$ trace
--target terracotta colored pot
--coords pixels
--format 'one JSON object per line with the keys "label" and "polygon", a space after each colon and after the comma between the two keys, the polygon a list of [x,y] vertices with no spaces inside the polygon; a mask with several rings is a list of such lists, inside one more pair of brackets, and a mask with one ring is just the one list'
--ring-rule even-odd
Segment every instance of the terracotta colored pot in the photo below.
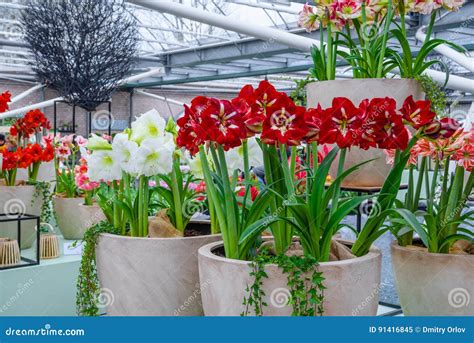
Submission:
{"label": "terracotta colored pot", "polygon": [[[351,100],[357,107],[363,99],[369,99],[377,97],[390,97],[395,99],[397,103],[397,109],[401,107],[404,101],[409,95],[413,95],[414,99],[424,99],[424,94],[419,83],[415,80],[411,79],[355,79],[351,80],[335,80],[310,83],[306,86],[308,103],[308,107],[316,107],[319,103],[324,108],[331,107],[333,98],[338,97],[345,97]],[[375,158],[376,160],[369,163],[363,166],[344,179],[343,186],[350,187],[380,187],[383,183],[390,172],[391,166],[386,163],[386,156],[383,150],[372,148],[365,150],[357,148],[352,148],[347,152],[344,166],[344,170],[362,162]],[[337,157],[330,170],[330,174],[333,179],[337,176],[338,157]]]}
{"label": "terracotta colored pot", "polygon": [[[43,201],[41,195],[35,196],[35,187],[31,185],[5,186],[0,184],[0,213],[23,213],[33,215],[41,215],[41,209]],[[21,241],[20,248],[25,249],[30,248],[36,239],[36,220],[25,220],[21,222]],[[0,223],[0,237],[4,237],[13,239],[17,239],[17,221],[13,222]]]}
{"label": "terracotta colored pot", "polygon": [[468,255],[428,253],[427,251],[413,247],[401,247],[395,242],[391,245],[392,265],[395,276],[397,290],[404,315],[409,316],[474,316],[474,255]]}
{"label": "terracotta colored pot", "polygon": [[[381,266],[381,252],[373,247],[370,252],[364,256],[347,260],[321,263],[319,268],[325,278],[324,284],[327,288],[324,292],[324,315],[331,316],[371,316],[376,315],[378,304],[378,294],[380,290]],[[242,302],[247,295],[246,286],[253,284],[253,278],[249,274],[251,270],[249,262],[225,258],[216,255],[214,251],[222,246],[224,242],[214,242],[206,245],[199,249],[199,269],[201,290],[204,312],[206,316],[239,316],[246,309]],[[263,300],[269,305],[263,308],[264,316],[289,316],[292,312],[291,305],[286,305],[289,295],[287,283],[287,275],[283,274],[280,268],[275,265],[267,265],[265,271],[269,277],[263,279],[263,289],[266,295]],[[346,245],[348,242],[338,240]]]}
{"label": "terracotta colored pot", "polygon": [[53,198],[53,204],[56,216],[57,224],[64,238],[68,240],[76,240],[83,239],[85,233],[88,228],[106,219],[100,207],[96,204],[89,206],[84,205],[84,198],[76,197],[78,198],[66,198],[55,196]]}
{"label": "terracotta colored pot", "polygon": [[221,240],[221,235],[211,235],[191,237],[169,238],[136,238],[107,234],[101,234],[96,249],[97,269],[107,314],[114,316],[199,316],[203,314],[199,283],[197,252],[200,247],[211,242]]}

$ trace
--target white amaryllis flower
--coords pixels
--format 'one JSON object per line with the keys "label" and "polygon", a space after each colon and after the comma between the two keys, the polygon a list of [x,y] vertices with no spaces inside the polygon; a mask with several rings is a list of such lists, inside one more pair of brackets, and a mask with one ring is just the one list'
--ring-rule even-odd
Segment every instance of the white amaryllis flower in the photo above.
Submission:
{"label": "white amaryllis flower", "polygon": [[121,179],[122,175],[122,171],[119,160],[116,155],[112,150],[99,150],[85,156],[87,163],[88,168],[87,175],[91,181],[96,182],[108,182]]}
{"label": "white amaryllis flower", "polygon": [[[182,161],[188,166],[191,173],[196,177],[202,179],[204,178],[202,164],[201,160],[199,156],[196,156],[192,157],[187,150],[182,155]],[[207,156],[208,163],[211,168],[213,168],[213,163],[209,155],[205,155]]]}
{"label": "white amaryllis flower", "polygon": [[134,141],[139,144],[141,144],[143,140],[150,138],[157,138],[162,136],[165,131],[166,122],[162,116],[154,109],[143,114],[134,121],[131,126],[132,128],[132,132],[130,140]]}
{"label": "white amaryllis flower", "polygon": [[93,151],[104,150],[111,150],[112,148],[109,142],[105,139],[104,138],[92,133],[85,147],[89,150]]}
{"label": "white amaryllis flower", "polygon": [[168,133],[165,133],[156,138],[147,138],[142,141],[134,159],[134,161],[138,175],[143,175],[148,177],[160,174],[165,174],[171,172],[172,168],[172,163],[173,153],[175,148],[172,135]]}
{"label": "white amaryllis flower", "polygon": [[136,164],[134,160],[137,156],[137,152],[139,148],[137,143],[129,140],[129,135],[125,133],[118,133],[114,138],[112,144],[112,148],[115,155],[119,161],[121,168],[126,172],[133,175],[137,173]]}
{"label": "white amaryllis flower", "polygon": [[[226,158],[228,169],[229,174],[232,175],[234,170],[238,169],[244,172],[244,152],[243,145],[239,146],[226,152]],[[250,167],[257,167],[263,165],[263,154],[261,149],[255,137],[248,138],[248,145],[249,163]]]}

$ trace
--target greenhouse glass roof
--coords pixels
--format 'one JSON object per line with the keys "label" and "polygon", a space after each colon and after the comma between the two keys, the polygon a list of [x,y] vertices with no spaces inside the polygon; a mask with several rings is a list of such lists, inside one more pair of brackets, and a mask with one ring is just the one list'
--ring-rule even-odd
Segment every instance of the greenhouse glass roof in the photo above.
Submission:
{"label": "greenhouse glass roof", "polygon": [[[307,52],[273,41],[264,42],[260,39],[193,20],[139,6],[130,1],[126,3],[132,15],[139,21],[140,43],[139,53],[133,74],[138,74],[157,67],[163,67],[163,72],[136,83],[129,83],[126,87],[182,89],[205,88],[232,92],[245,83],[255,83],[266,75],[280,88],[285,89],[295,88],[293,80],[304,78],[312,63]],[[308,33],[297,26],[297,15],[306,1],[279,0],[275,1],[253,0],[180,0],[175,2],[193,8],[224,16],[233,19],[274,28],[296,34],[300,36],[318,39],[319,32]],[[0,78],[28,82],[35,82],[35,75],[31,68],[32,58],[27,46],[22,40],[22,32],[18,17],[27,0],[0,0]],[[439,17],[434,30],[437,37],[446,38],[465,47],[469,51],[474,50],[473,39],[474,30],[472,20],[474,13],[474,2],[468,1],[460,12],[449,12]],[[474,77],[471,72],[448,59],[436,55],[431,58],[443,59],[449,67],[452,74],[470,78]],[[421,17],[413,16],[409,18],[411,43],[415,48],[419,43],[415,37],[417,31],[424,23]],[[337,77],[346,77],[347,66],[340,64]]]}

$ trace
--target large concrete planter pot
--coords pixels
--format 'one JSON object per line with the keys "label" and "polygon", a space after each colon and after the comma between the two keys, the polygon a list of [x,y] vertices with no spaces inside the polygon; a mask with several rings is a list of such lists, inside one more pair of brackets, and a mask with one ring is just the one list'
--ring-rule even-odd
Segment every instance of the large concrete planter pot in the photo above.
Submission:
{"label": "large concrete planter pot", "polygon": [[53,204],[58,227],[65,239],[70,240],[79,240],[83,239],[85,233],[88,228],[106,219],[100,207],[96,204],[89,206],[84,205],[84,198],[76,197],[78,198],[66,198],[57,196],[53,196]]}
{"label": "large concrete planter pot", "polygon": [[[41,194],[35,197],[35,186],[29,185],[7,186],[0,184],[0,213],[22,213],[41,216],[41,209],[43,202]],[[31,247],[36,239],[36,220],[26,220],[21,222],[21,242],[20,249],[27,249]],[[17,234],[17,222],[9,222],[0,224],[0,237],[15,239],[18,239]]]}
{"label": "large concrete planter pot", "polygon": [[[42,163],[41,164],[38,171],[37,181],[50,182],[55,181],[55,176],[56,178],[55,171],[54,160],[51,161]],[[26,168],[19,168],[17,172],[17,179],[23,180],[27,180],[28,178],[28,172]]]}
{"label": "large concrete planter pot", "polygon": [[[335,80],[310,83],[306,86],[308,107],[315,107],[319,104],[324,108],[331,107],[334,97],[345,97],[351,100],[357,107],[363,99],[369,99],[377,97],[390,97],[395,99],[397,103],[397,108],[401,108],[404,101],[408,96],[413,95],[415,100],[424,99],[424,94],[419,83],[415,80],[411,79],[355,79],[351,80]],[[376,160],[369,163],[361,167],[343,180],[343,186],[350,187],[380,187],[384,182],[390,171],[391,166],[386,163],[386,156],[382,149],[371,148],[366,151],[358,148],[352,148],[347,153],[344,168],[347,169],[356,164],[375,158]],[[336,158],[329,173],[333,179],[336,177],[338,163]]]}
{"label": "large concrete planter pot", "polygon": [[99,238],[96,250],[97,271],[104,296],[108,299],[105,310],[107,315],[116,316],[199,316],[203,314],[200,291],[198,270],[197,251],[203,245],[220,240],[222,235],[215,235],[175,238],[135,238],[106,234],[102,234]]}
{"label": "large concrete planter pot", "polygon": [[391,245],[392,265],[395,276],[398,294],[404,315],[409,316],[474,316],[474,275],[473,271],[474,263],[474,255],[445,254],[429,253],[425,250],[408,247],[401,247],[395,242]]}
{"label": "large concrete planter pot", "polygon": [[[374,247],[366,256],[347,260],[321,263],[319,267],[325,278],[324,284],[327,289],[324,292],[324,316],[371,316],[376,315],[378,304],[378,294],[380,290],[381,266],[381,252]],[[246,309],[242,302],[247,294],[245,290],[247,286],[252,284],[254,280],[249,274],[251,270],[249,262],[225,258],[218,256],[213,252],[224,245],[221,241],[206,245],[199,249],[199,272],[204,312],[206,316],[239,316]],[[263,315],[268,316],[290,316],[292,312],[291,306],[285,305],[289,295],[287,283],[287,276],[275,265],[267,265],[265,270],[269,278],[263,278],[263,289],[266,295],[264,300],[269,305],[263,308]]]}

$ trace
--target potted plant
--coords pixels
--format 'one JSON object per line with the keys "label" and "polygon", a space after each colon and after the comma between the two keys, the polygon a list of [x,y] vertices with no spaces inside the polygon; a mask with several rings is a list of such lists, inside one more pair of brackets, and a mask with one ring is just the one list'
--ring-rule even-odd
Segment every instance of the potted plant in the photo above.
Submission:
{"label": "potted plant", "polygon": [[132,128],[116,135],[111,143],[95,135],[89,141],[87,147],[91,152],[86,158],[88,166],[87,175],[92,182],[102,182],[98,192],[98,201],[108,221],[91,227],[86,234],[83,261],[78,282],[78,313],[84,315],[97,315],[104,293],[113,296],[113,301],[107,302],[106,311],[108,315],[202,315],[197,264],[197,249],[203,245],[220,239],[220,234],[211,234],[209,226],[193,226],[190,219],[196,208],[197,194],[189,187],[194,177],[180,169],[180,154],[175,145],[172,124],[167,124],[157,111],[153,110],[140,116],[132,124]]}
{"label": "potted plant", "polygon": [[[35,215],[41,215],[45,202],[49,201],[49,185],[37,181],[39,169],[42,163],[52,161],[54,156],[54,150],[49,141],[39,140],[39,136],[51,127],[43,113],[38,110],[28,111],[24,117],[16,120],[10,128],[10,141],[15,143],[4,146],[0,152],[2,156],[2,167],[0,187],[0,207],[4,213],[15,214],[25,213]],[[21,249],[30,248],[35,239],[35,225],[31,223],[22,226],[22,236]],[[0,227],[0,237],[16,237],[17,233],[16,225],[7,224]],[[27,169],[27,179],[18,179],[18,171],[22,168]],[[34,136],[36,143],[29,142]]]}
{"label": "potted plant", "polygon": [[[310,69],[310,76],[318,82],[309,83],[306,87],[309,108],[319,104],[324,107],[330,106],[334,97],[339,96],[346,97],[357,104],[369,94],[373,97],[393,97],[399,105],[410,95],[419,100],[424,97],[423,89],[416,79],[428,68],[434,64],[442,62],[437,60],[425,61],[426,57],[433,49],[442,44],[447,44],[459,51],[464,49],[442,39],[430,39],[436,14],[443,5],[449,11],[458,9],[463,3],[443,2],[408,2],[390,0],[385,2],[330,1],[316,2],[316,6],[305,5],[299,16],[299,24],[309,32],[320,29],[320,46],[314,46],[311,54],[315,66]],[[373,159],[371,163],[362,166],[344,180],[344,186],[361,187],[381,187],[392,168],[386,164],[382,150],[371,148],[367,150],[353,148],[346,156],[346,169],[362,161]],[[407,37],[407,26],[405,18],[407,12],[423,14],[431,14],[431,19],[426,31],[426,37],[414,58]],[[338,56],[345,60],[350,65],[353,75],[353,80],[336,80],[336,61]],[[390,78],[390,72],[397,68],[400,72],[401,79]],[[395,40],[402,49],[402,54],[393,48],[390,42]],[[331,171],[331,176],[335,177],[337,171],[336,162]]]}
{"label": "potted plant", "polygon": [[[55,150],[56,182],[56,189],[55,194],[52,199],[57,225],[64,238],[68,240],[78,240],[82,239],[87,228],[105,219],[105,217],[101,209],[94,200],[95,190],[99,187],[99,183],[90,181],[87,176],[87,164],[84,157],[87,153],[85,147],[87,143],[86,139],[80,136],[69,135],[62,137],[59,135],[50,138],[53,142]],[[83,156],[79,159],[79,165],[77,161],[79,156]]]}
{"label": "potted plant", "polygon": [[[435,166],[433,178],[427,193],[427,209],[416,214],[422,218],[420,223],[411,210],[401,205],[392,213],[393,220],[406,228],[403,232],[393,230],[398,240],[392,244],[392,262],[399,297],[405,315],[474,315],[474,305],[468,301],[472,295],[472,286],[474,279],[471,271],[474,260],[474,232],[472,228],[474,213],[466,204],[473,190],[474,178],[472,169],[474,165],[474,131],[465,131],[454,122],[450,121],[445,134],[438,137],[427,138],[419,141],[414,158],[418,155],[433,160]],[[454,171],[449,170],[451,161],[456,165]],[[419,236],[414,239],[414,232]]]}
{"label": "potted plant", "polygon": [[[294,104],[284,93],[277,92],[267,81],[262,81],[256,90],[247,85],[232,102],[202,97],[195,98],[181,120],[178,142],[192,153],[199,152],[203,166],[205,180],[223,236],[223,242],[211,243],[199,249],[199,267],[204,310],[206,315],[237,315],[241,314],[272,315],[375,315],[378,304],[381,256],[379,251],[371,244],[387,230],[383,225],[400,185],[402,173],[414,144],[421,136],[440,131],[441,123],[434,121],[434,112],[420,114],[421,102],[408,109],[408,102],[398,110],[396,101],[392,98],[365,99],[357,108],[348,98],[335,98],[330,108],[319,107],[307,110]],[[361,233],[355,242],[339,242],[332,237],[343,226],[342,219],[368,197],[340,197],[340,186],[344,178],[368,161],[344,170],[344,157],[348,149],[356,146],[365,149],[372,147],[380,149],[391,148],[396,150],[396,161],[379,195],[375,200],[377,209],[372,211]],[[265,167],[265,186],[248,209],[239,207],[233,188],[234,176],[230,177],[225,151],[242,145],[244,174],[249,174],[247,146],[248,137],[258,135]],[[327,176],[338,152],[340,156],[336,178],[330,185],[326,184]],[[337,144],[324,158],[319,159],[318,144]],[[214,171],[207,161],[206,148],[213,159]],[[261,233],[269,229],[274,237],[264,237],[262,242]],[[418,128],[410,140],[408,127]],[[248,181],[244,184],[249,187],[253,184]]]}

